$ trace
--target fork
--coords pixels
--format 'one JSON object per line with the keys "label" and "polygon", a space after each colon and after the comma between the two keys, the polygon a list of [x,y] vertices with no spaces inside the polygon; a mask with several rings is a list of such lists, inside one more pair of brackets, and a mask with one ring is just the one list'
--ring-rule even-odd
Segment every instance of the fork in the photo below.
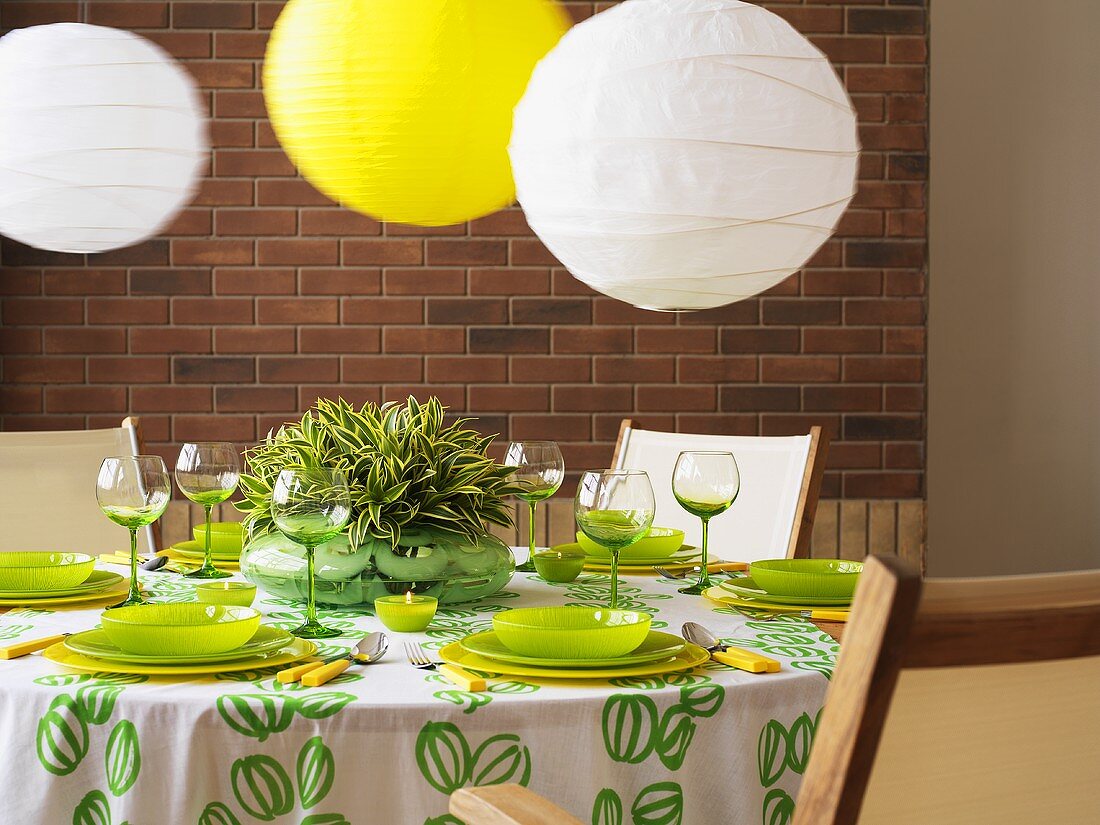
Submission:
{"label": "fork", "polygon": [[436,671],[460,688],[470,692],[481,692],[487,689],[486,681],[470,672],[452,665],[434,662],[427,656],[419,643],[404,643],[406,657],[411,665],[418,669]]}
{"label": "fork", "polygon": [[[661,577],[670,580],[677,581],[682,580],[688,577],[697,575],[701,571],[699,566],[673,570],[667,567],[656,566],[652,569]],[[727,572],[738,572],[744,570],[744,564],[733,562],[735,563],[718,563],[708,565],[708,573]]]}

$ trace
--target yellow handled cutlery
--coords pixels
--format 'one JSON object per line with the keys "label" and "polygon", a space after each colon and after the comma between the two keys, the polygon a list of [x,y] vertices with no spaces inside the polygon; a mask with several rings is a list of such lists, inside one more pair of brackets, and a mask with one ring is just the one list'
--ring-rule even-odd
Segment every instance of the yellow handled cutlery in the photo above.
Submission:
{"label": "yellow handled cutlery", "polygon": [[71,633],[62,633],[44,637],[23,641],[15,644],[0,648],[0,659],[8,660],[22,657],[44,649],[64,640]]}
{"label": "yellow handled cutlery", "polygon": [[374,632],[364,637],[349,654],[332,657],[328,659],[306,663],[278,672],[276,679],[283,684],[298,682],[307,687],[317,687],[327,683],[345,671],[353,664],[370,664],[382,658],[388,649],[388,639],[382,632]]}
{"label": "yellow handled cutlery", "polygon": [[423,649],[418,643],[405,643],[406,657],[412,666],[419,669],[436,671],[457,687],[469,692],[484,692],[487,688],[486,680],[469,671],[453,665],[434,662],[428,658]]}
{"label": "yellow handled cutlery", "polygon": [[767,673],[778,672],[781,668],[780,663],[776,660],[748,650],[721,644],[717,637],[708,629],[696,622],[686,622],[682,628],[682,635],[686,640],[707,650],[713,660],[750,673]]}

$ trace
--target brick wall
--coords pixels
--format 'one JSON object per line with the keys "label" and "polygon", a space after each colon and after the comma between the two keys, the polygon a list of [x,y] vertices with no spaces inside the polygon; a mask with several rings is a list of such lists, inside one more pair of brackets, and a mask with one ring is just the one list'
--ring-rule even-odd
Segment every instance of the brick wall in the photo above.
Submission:
{"label": "brick wall", "polygon": [[[622,416],[648,427],[719,433],[790,434],[820,422],[834,434],[824,495],[851,499],[920,497],[923,493],[925,382],[925,285],[927,42],[923,1],[764,3],[809,36],[838,66],[859,110],[864,150],[859,194],[834,237],[805,269],[757,300],[684,316],[643,312],[594,294],[559,267],[513,208],[465,225],[431,230],[378,223],[336,207],[299,177],[278,147],[265,116],[258,78],[265,40],[282,2],[213,2],[1,0],[0,30],[71,19],[132,29],[158,42],[184,62],[203,88],[212,113],[213,160],[199,197],[163,236],[133,248],[92,256],[43,253],[4,240],[1,246],[0,426],[11,430],[113,425],[126,413],[141,415],[151,447],[173,458],[181,440],[217,438],[248,442],[323,396],[341,394],[356,402],[432,393],[505,437],[558,439],[572,468],[605,465]],[[567,2],[578,20],[610,4]]]}

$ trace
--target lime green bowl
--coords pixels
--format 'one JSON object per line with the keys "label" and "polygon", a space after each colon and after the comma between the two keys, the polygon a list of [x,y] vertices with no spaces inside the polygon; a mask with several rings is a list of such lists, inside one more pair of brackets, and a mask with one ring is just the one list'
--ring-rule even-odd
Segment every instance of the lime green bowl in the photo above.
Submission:
{"label": "lime green bowl", "polygon": [[0,552],[0,590],[13,591],[31,590],[42,591],[69,589],[81,584],[92,574],[95,564],[95,557],[83,553],[18,551],[14,552]]}
{"label": "lime green bowl", "polygon": [[[212,552],[227,553],[239,553],[243,550],[244,536],[243,524],[236,522],[214,522],[210,524],[211,547]],[[206,527],[205,523],[194,527],[193,532],[194,540],[199,543],[200,547],[205,548]]]}
{"label": "lime green bowl", "polygon": [[240,647],[254,635],[259,627],[261,614],[253,608],[192,603],[155,603],[109,609],[101,615],[101,625],[111,642],[126,652],[145,655],[192,656],[223,653]]}
{"label": "lime green bowl", "polygon": [[[651,527],[645,537],[620,552],[620,559],[624,560],[633,557],[656,558],[670,556],[683,546],[685,534],[682,530],[660,527]],[[608,549],[596,543],[579,530],[576,534],[577,541],[588,555],[611,559]]]}
{"label": "lime green bowl", "polygon": [[257,588],[255,584],[245,582],[229,581],[213,581],[199,584],[195,587],[196,598],[200,603],[247,607],[251,605],[256,596]]}
{"label": "lime green bowl", "polygon": [[749,564],[749,575],[762,589],[774,595],[819,598],[852,598],[863,567],[863,562],[832,559],[782,559],[754,562]]}
{"label": "lime green bowl", "polygon": [[571,659],[575,660],[612,658],[625,655],[639,646],[649,634],[651,616],[635,611],[577,606],[514,608],[493,616],[494,630],[502,643],[517,654],[547,659]]}

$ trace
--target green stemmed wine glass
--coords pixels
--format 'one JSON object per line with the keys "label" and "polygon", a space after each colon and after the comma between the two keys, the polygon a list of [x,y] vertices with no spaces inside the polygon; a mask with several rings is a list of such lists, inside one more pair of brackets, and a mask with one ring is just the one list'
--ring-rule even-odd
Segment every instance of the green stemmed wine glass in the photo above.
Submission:
{"label": "green stemmed wine glass", "polygon": [[648,474],[638,470],[607,470],[586,471],[582,476],[575,496],[574,511],[578,527],[592,541],[608,549],[611,559],[611,583],[609,608],[618,607],[618,585],[617,572],[620,552],[646,535],[653,521],[655,509],[654,495]]}
{"label": "green stemmed wine glass", "polygon": [[127,528],[130,533],[130,588],[125,600],[110,607],[123,607],[147,602],[140,594],[137,572],[137,530],[154,522],[162,515],[169,502],[171,494],[171,482],[163,459],[158,456],[117,456],[104,459],[98,472],[96,494],[100,510],[113,522]]}
{"label": "green stemmed wine glass", "polygon": [[698,582],[679,591],[686,594],[699,595],[713,584],[707,569],[708,559],[708,527],[710,519],[730,508],[738,495],[740,486],[739,470],[734,456],[727,452],[688,451],[679,453],[673,472],[672,488],[675,498],[684,509],[702,520],[701,572]]}
{"label": "green stemmed wine glass", "polygon": [[212,562],[211,539],[211,511],[213,506],[228,499],[236,489],[240,474],[239,454],[233,444],[221,442],[199,442],[184,444],[177,459],[175,471],[176,484],[186,497],[204,508],[206,529],[204,562],[200,568],[187,574],[188,578],[213,579],[228,578],[230,574],[216,568]]}
{"label": "green stemmed wine glass", "polygon": [[317,620],[315,592],[315,548],[337,536],[348,522],[351,511],[351,498],[345,474],[339,470],[320,468],[288,468],[281,471],[272,491],[271,511],[276,527],[289,539],[305,547],[307,559],[307,617],[305,623],[291,631],[295,636],[308,639],[324,639],[342,635],[341,631],[321,625]]}
{"label": "green stemmed wine glass", "polygon": [[516,568],[519,572],[534,572],[536,509],[538,502],[553,496],[559,489],[564,478],[564,461],[558,445],[551,441],[516,441],[509,444],[503,464],[516,468],[512,479],[523,489],[516,496],[529,504],[529,554],[527,560]]}

